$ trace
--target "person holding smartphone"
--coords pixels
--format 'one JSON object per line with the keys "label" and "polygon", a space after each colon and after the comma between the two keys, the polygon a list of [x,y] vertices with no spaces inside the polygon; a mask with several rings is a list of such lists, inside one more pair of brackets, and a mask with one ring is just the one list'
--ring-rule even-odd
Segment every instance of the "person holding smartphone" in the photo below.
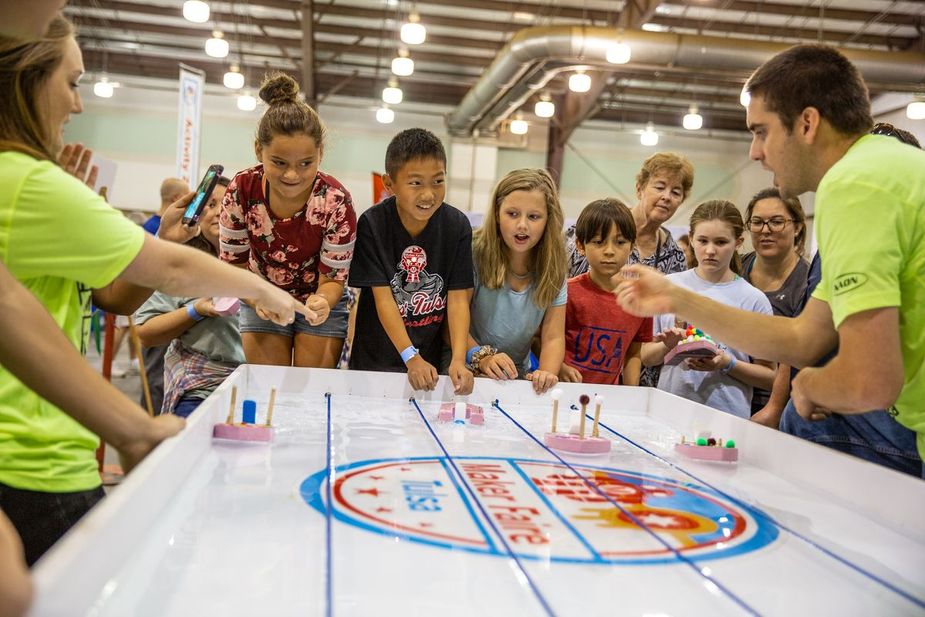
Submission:
{"label": "person holding smartphone", "polygon": [[269,105],[257,128],[255,152],[260,164],[238,173],[233,179],[224,198],[220,222],[220,255],[223,260],[241,268],[248,268],[287,292],[315,313],[314,318],[298,318],[291,324],[280,326],[249,306],[242,306],[239,322],[247,362],[254,364],[333,368],[339,359],[347,331],[349,313],[343,291],[352,257],[356,233],[356,216],[350,194],[335,178],[318,170],[324,147],[324,129],[316,111],[297,98],[298,84],[288,75],[277,73],[264,79],[259,95]]}

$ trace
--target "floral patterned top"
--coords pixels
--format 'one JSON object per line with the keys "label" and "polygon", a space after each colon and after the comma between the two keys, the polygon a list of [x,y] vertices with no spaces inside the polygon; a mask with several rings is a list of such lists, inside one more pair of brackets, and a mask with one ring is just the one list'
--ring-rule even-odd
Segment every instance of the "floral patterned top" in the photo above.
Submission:
{"label": "floral patterned top", "polygon": [[310,195],[304,207],[288,218],[279,218],[268,206],[264,191],[263,164],[240,172],[232,179],[223,201],[220,219],[220,258],[234,265],[247,264],[250,270],[285,290],[302,302],[318,289],[320,276],[324,275],[334,280],[346,282],[353,253],[356,234],[356,215],[350,194],[335,178],[319,171]]}

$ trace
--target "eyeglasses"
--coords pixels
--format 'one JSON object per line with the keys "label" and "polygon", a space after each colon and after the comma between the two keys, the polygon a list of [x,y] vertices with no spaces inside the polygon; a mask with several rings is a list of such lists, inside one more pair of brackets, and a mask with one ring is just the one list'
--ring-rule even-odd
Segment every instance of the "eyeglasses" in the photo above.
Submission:
{"label": "eyeglasses", "polygon": [[886,135],[884,136],[898,137],[897,130],[892,124],[888,123],[877,123],[871,131],[871,134]]}
{"label": "eyeglasses", "polygon": [[917,138],[907,131],[896,127],[889,123],[877,123],[870,132],[871,134],[889,136],[897,139],[903,143],[921,148],[921,146]]}
{"label": "eyeglasses", "polygon": [[765,220],[760,218],[754,217],[749,220],[749,228],[751,232],[760,233],[766,225],[771,232],[778,232],[783,230],[789,222],[793,222],[793,219],[777,217]]}

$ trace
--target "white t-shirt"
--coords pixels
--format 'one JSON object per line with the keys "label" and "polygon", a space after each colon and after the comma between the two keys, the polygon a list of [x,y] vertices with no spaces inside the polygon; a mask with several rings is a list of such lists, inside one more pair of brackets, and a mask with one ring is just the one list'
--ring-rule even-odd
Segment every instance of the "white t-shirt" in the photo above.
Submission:
{"label": "white t-shirt", "polygon": [[[753,387],[719,371],[708,372],[685,369],[682,364],[674,366],[663,365],[657,388],[744,418],[749,418]],[[704,280],[697,275],[695,268],[682,272],[668,275],[667,279],[677,285],[726,305],[754,312],[773,315],[772,307],[765,294],[738,276],[732,282],[715,284]],[[653,333],[657,333],[675,326],[675,314],[663,314],[653,320]],[[750,362],[751,358],[746,354],[725,345],[714,337],[714,341],[720,349],[731,354],[739,361]],[[681,326],[691,325],[700,327],[696,324],[677,324]]]}

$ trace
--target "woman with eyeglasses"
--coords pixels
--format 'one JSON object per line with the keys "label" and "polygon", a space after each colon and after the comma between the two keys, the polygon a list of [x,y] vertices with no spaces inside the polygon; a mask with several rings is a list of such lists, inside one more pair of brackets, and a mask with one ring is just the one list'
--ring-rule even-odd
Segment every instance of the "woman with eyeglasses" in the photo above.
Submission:
{"label": "woman with eyeglasses", "polygon": [[[755,250],[743,257],[743,277],[754,286],[765,293],[772,306],[775,315],[793,317],[799,314],[807,282],[808,264],[803,258],[806,236],[805,215],[798,198],[782,199],[777,188],[767,188],[757,193],[750,201],[746,210],[746,220]],[[779,364],[772,392],[756,389],[752,401],[752,420],[776,429],[790,393],[790,366]]]}

